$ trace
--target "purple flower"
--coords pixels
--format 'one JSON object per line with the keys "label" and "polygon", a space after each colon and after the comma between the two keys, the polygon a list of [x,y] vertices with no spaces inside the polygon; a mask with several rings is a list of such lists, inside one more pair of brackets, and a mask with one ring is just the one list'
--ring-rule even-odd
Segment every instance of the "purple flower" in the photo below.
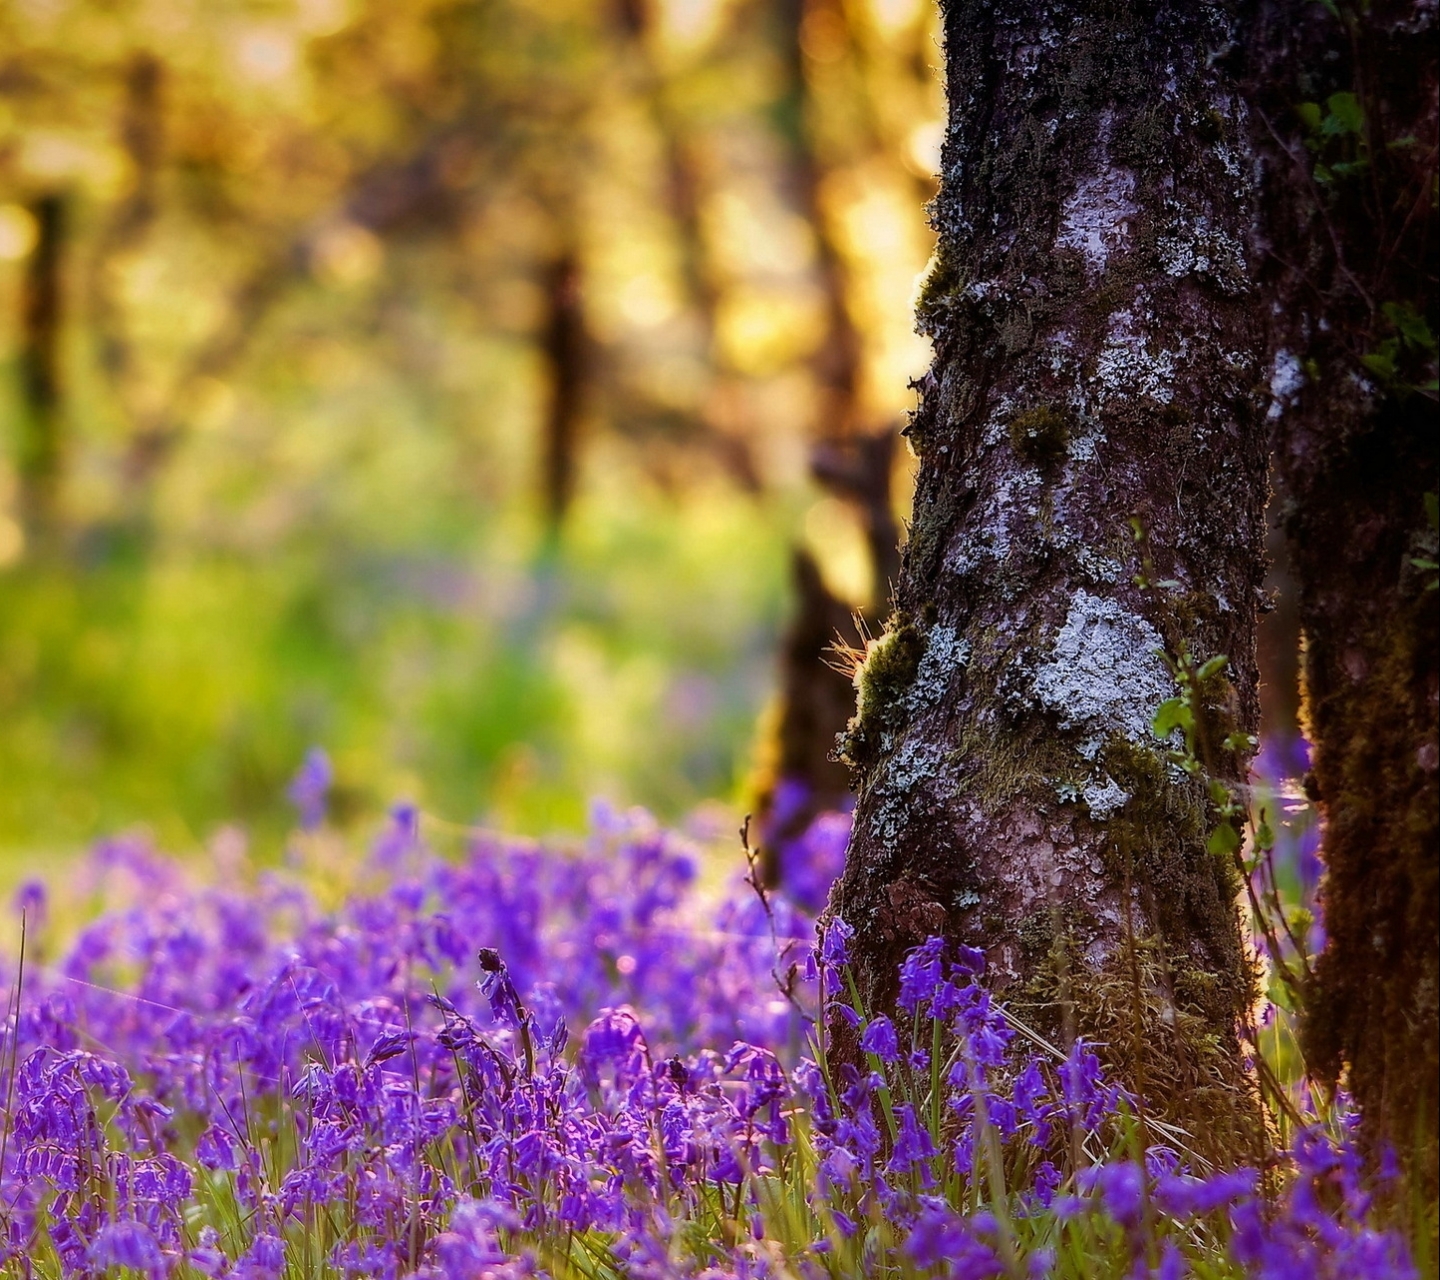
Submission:
{"label": "purple flower", "polygon": [[976,1238],[969,1223],[949,1209],[936,1206],[928,1208],[917,1218],[903,1248],[914,1264],[922,1268],[945,1266],[948,1280],[989,1280],[1004,1273],[1004,1266],[993,1250]]}
{"label": "purple flower", "polygon": [[623,1088],[638,1077],[648,1067],[649,1051],[638,1018],[630,1007],[622,1006],[616,1009],[606,1010],[587,1027],[583,1035],[579,1061],[582,1076],[591,1087],[600,1086],[603,1070],[606,1066],[612,1070],[616,1089]]}
{"label": "purple flower", "polygon": [[125,1267],[146,1272],[153,1276],[161,1274],[164,1269],[164,1257],[159,1243],[150,1228],[137,1221],[124,1220],[106,1224],[97,1234],[88,1251],[89,1264],[98,1268]]}
{"label": "purple flower", "polygon": [[48,902],[46,888],[43,882],[37,879],[29,879],[22,883],[13,899],[15,913],[25,921],[27,932],[32,938],[43,931],[46,923]]}
{"label": "purple flower", "polygon": [[900,967],[900,990],[896,1002],[898,1007],[907,1013],[915,1013],[922,1005],[927,1006],[931,1003],[944,977],[942,958],[946,940],[937,936],[930,938],[906,956]]}
{"label": "purple flower", "polygon": [[333,769],[327,753],[318,746],[309,751],[287,790],[287,796],[299,812],[302,827],[308,830],[318,828],[325,820],[327,796],[333,781]]}
{"label": "purple flower", "polygon": [[477,985],[486,997],[493,1017],[502,1026],[519,1027],[525,1016],[523,1007],[507,966],[496,949],[487,947],[478,951],[478,960],[484,975]]}
{"label": "purple flower", "polygon": [[1036,1167],[1033,1177],[1033,1191],[1036,1198],[1042,1206],[1049,1207],[1063,1179],[1059,1171],[1051,1161],[1045,1160]]}
{"label": "purple flower", "polygon": [[849,963],[848,945],[854,934],[854,929],[838,916],[833,916],[821,924],[818,956],[819,974],[825,978],[827,987],[832,991],[844,990],[840,973]]}
{"label": "purple flower", "polygon": [[1156,1181],[1153,1192],[1156,1204],[1168,1214],[1178,1219],[1200,1216],[1256,1193],[1258,1185],[1258,1172],[1252,1169],[1241,1169],[1235,1171],[1215,1173],[1203,1179],[1181,1174],[1163,1174]]}
{"label": "purple flower", "polygon": [[861,1048],[864,1052],[876,1054],[884,1064],[891,1064],[899,1060],[900,1052],[896,1032],[891,1020],[883,1015],[878,1015],[870,1020],[861,1038]]}
{"label": "purple flower", "polygon": [[893,1173],[905,1173],[920,1166],[923,1185],[927,1187],[935,1185],[930,1166],[932,1160],[938,1153],[930,1132],[918,1123],[913,1106],[907,1103],[894,1107],[898,1130],[888,1168]]}
{"label": "purple flower", "polygon": [[1138,1226],[1143,1216],[1145,1191],[1143,1169],[1131,1160],[1094,1166],[1079,1172],[1077,1184],[1083,1193],[1097,1194],[1106,1212],[1120,1225],[1130,1228]]}

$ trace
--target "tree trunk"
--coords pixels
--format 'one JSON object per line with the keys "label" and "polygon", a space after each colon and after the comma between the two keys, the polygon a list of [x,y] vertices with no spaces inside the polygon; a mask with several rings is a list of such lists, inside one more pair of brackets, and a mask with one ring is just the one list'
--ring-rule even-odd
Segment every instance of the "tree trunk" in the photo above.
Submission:
{"label": "tree trunk", "polygon": [[64,303],[64,266],[67,236],[66,199],[58,193],[48,193],[31,202],[30,211],[36,223],[36,240],[28,262],[23,286],[19,364],[25,419],[18,461],[21,511],[32,536],[42,538],[53,529],[63,462],[61,338]]}
{"label": "tree trunk", "polygon": [[781,845],[801,834],[819,813],[838,808],[849,800],[849,773],[834,752],[853,708],[853,690],[835,664],[834,648],[864,643],[854,616],[867,628],[877,628],[889,611],[891,590],[898,573],[898,532],[891,505],[895,436],[865,422],[860,386],[863,342],[850,314],[850,273],[820,198],[827,169],[812,128],[816,109],[807,65],[806,24],[821,21],[848,45],[852,39],[844,9],[832,0],[787,0],[773,15],[785,87],[776,109],[777,130],[784,144],[791,201],[809,224],[816,239],[818,279],[825,301],[825,333],[811,361],[816,400],[810,474],[821,487],[852,510],[864,528],[872,573],[871,598],[848,603],[832,595],[811,555],[802,550],[795,552],[795,610],[782,643],[778,709],[755,796],[766,882],[775,887],[783,884]]}
{"label": "tree trunk", "polygon": [[543,462],[543,503],[550,530],[558,532],[573,498],[578,474],[579,436],[587,375],[588,342],[583,309],[581,267],[575,250],[566,248],[548,267],[544,284],[547,310],[541,340],[549,377],[548,401],[544,423]]}
{"label": "tree trunk", "polygon": [[1436,157],[1437,81],[1434,6],[1409,1],[1357,7],[1262,4],[1243,44],[1251,53],[1252,135],[1264,160],[1265,279],[1275,352],[1271,378],[1276,467],[1304,638],[1304,718],[1314,751],[1311,783],[1324,819],[1322,900],[1327,938],[1307,1005],[1307,1057],[1332,1083],[1345,1067],[1371,1144],[1389,1143],[1420,1176],[1418,1186],[1432,1202],[1436,1191],[1437,997],[1437,850],[1440,846],[1437,637],[1434,512],[1425,503],[1437,490],[1435,435],[1437,295]]}
{"label": "tree trunk", "polygon": [[[949,118],[934,222],[940,238],[918,315],[937,352],[908,433],[921,465],[894,617],[856,675],[858,710],[846,737],[860,792],[849,858],[831,907],[855,928],[861,986],[877,1005],[889,1000],[902,954],[934,933],[985,948],[994,984],[1057,1034],[1099,1038],[1122,1077],[1215,1154],[1237,1153],[1256,1132],[1236,1035],[1254,990],[1241,942],[1234,865],[1206,848],[1217,818],[1202,781],[1176,769],[1150,728],[1157,706],[1176,692],[1165,657],[1229,655],[1228,676],[1206,682],[1209,772],[1232,783],[1243,778],[1248,750],[1221,740],[1254,732],[1259,717],[1254,645],[1264,559],[1263,341],[1243,247],[1251,213],[1235,98],[1214,58],[1234,40],[1227,7],[1176,1],[1129,6],[1013,0],[943,0]],[[1144,530],[1156,586],[1143,587],[1131,518]]]}

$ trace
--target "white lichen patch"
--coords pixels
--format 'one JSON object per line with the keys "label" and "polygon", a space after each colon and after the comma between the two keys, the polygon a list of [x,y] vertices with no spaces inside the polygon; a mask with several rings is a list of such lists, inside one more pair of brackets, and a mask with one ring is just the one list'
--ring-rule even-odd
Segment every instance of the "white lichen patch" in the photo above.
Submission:
{"label": "white lichen patch", "polygon": [[1129,222],[1140,211],[1131,198],[1135,187],[1135,175],[1127,169],[1111,167],[1082,180],[1063,204],[1060,230],[1056,240],[1057,247],[1080,251],[1092,276],[1104,270],[1112,253],[1122,248],[1129,234]]}
{"label": "white lichen patch", "polygon": [[970,658],[971,645],[949,624],[941,624],[933,627],[927,638],[927,644],[918,666],[915,680],[907,694],[907,706],[913,711],[929,708],[939,702],[949,687],[954,674],[963,668]]}
{"label": "white lichen patch", "polygon": [[1097,819],[1104,820],[1121,809],[1130,798],[1130,794],[1124,790],[1110,777],[1102,774],[1099,778],[1092,778],[1080,793],[1092,816]]}
{"label": "white lichen patch", "polygon": [[1169,232],[1159,237],[1156,248],[1160,264],[1169,277],[1178,278],[1191,274],[1207,276],[1232,286],[1241,285],[1247,278],[1246,254],[1243,244],[1206,214],[1173,209],[1174,221]]}
{"label": "white lichen patch", "polygon": [[1148,737],[1154,710],[1172,692],[1170,676],[1161,658],[1162,639],[1152,624],[1113,601],[1080,590],[1071,599],[1066,619],[1056,635],[1051,654],[1037,666],[1032,686],[1039,703],[1056,714],[1062,728],[1083,728],[1096,737],[1118,731],[1134,742]]}
{"label": "white lichen patch", "polygon": [[984,494],[973,526],[962,536],[958,536],[947,552],[945,564],[948,571],[962,577],[1003,566],[1010,558],[1013,546],[1012,529],[1017,528],[1028,531],[1034,521],[1022,514],[1031,508],[1044,486],[1039,473],[1030,468],[1018,468],[1004,477],[1000,483]]}
{"label": "white lichen patch", "polygon": [[1269,389],[1272,400],[1267,416],[1268,420],[1277,420],[1295,400],[1306,381],[1304,370],[1300,360],[1293,352],[1283,348],[1276,353],[1272,366],[1269,382]]}
{"label": "white lichen patch", "polygon": [[1174,396],[1173,384],[1178,363],[1184,354],[1184,344],[1177,352],[1165,349],[1152,353],[1143,333],[1137,330],[1134,313],[1123,308],[1111,316],[1105,340],[1097,360],[1094,380],[1099,386],[1099,397],[1102,402],[1114,397],[1144,395],[1164,404],[1170,403]]}
{"label": "white lichen patch", "polygon": [[912,811],[916,798],[944,774],[943,747],[912,734],[880,765],[872,784],[872,793],[876,801],[870,821],[871,834],[890,848],[903,831],[908,814]]}

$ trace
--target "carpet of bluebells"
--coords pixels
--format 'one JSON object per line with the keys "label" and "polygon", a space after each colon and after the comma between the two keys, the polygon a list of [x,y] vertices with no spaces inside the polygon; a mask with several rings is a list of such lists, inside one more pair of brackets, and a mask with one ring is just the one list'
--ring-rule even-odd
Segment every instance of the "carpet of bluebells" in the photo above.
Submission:
{"label": "carpet of bluebells", "polygon": [[[931,941],[906,960],[892,1018],[858,1009],[847,974],[845,926],[817,931],[814,914],[843,854],[848,819],[826,814],[785,851],[800,902],[738,882],[719,902],[697,889],[697,851],[643,813],[597,809],[583,849],[473,835],[460,857],[427,848],[415,811],[403,808],[337,887],[318,852],[339,840],[322,825],[324,765],[317,757],[293,792],[306,823],[284,871],[260,872],[238,854],[203,877],[132,840],[101,845],[67,893],[94,903],[95,912],[62,953],[47,953],[46,890],[37,883],[21,891],[27,938],[23,975],[12,958],[0,1084],[0,1252],[5,1276],[244,1277],[597,1278],[888,1277],[1370,1277],[1415,1275],[1402,1240],[1371,1224],[1370,1195],[1343,1107],[1292,1096],[1302,1117],[1267,1170],[1211,1171],[1187,1153],[1183,1134],[1142,1126],[1133,1099],[1105,1079],[1093,1046],[1053,1047],[1014,1020],[983,986],[984,956]],[[867,1068],[827,1071],[822,1008],[858,1027]]]}

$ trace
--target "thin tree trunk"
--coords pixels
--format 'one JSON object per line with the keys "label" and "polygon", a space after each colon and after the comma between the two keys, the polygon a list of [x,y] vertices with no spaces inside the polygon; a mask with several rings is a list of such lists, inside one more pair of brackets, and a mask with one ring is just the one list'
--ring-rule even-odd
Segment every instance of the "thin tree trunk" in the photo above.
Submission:
{"label": "thin tree trunk", "polygon": [[66,199],[54,191],[38,197],[29,207],[38,229],[24,278],[21,321],[20,380],[25,412],[18,462],[21,512],[32,536],[43,538],[53,527],[63,464],[61,347],[64,304],[64,265],[68,232]]}
{"label": "thin tree trunk", "polygon": [[[1236,1034],[1254,991],[1241,940],[1233,862],[1206,849],[1217,818],[1202,781],[1177,771],[1150,728],[1157,706],[1176,692],[1164,657],[1229,655],[1229,678],[1206,682],[1207,769],[1232,783],[1243,778],[1249,752],[1229,735],[1253,733],[1259,719],[1254,644],[1263,568],[1266,459],[1259,419],[1264,350],[1243,245],[1251,214],[1247,173],[1235,128],[1241,109],[1212,56],[1234,40],[1227,7],[1185,2],[1113,6],[1026,0],[943,0],[949,116],[935,224],[941,238],[918,311],[937,353],[908,433],[921,465],[894,617],[856,675],[860,701],[847,740],[860,791],[852,844],[831,908],[855,928],[862,990],[883,1006],[904,952],[933,933],[985,948],[993,982],[1052,1031],[1101,1039],[1120,1075],[1215,1154],[1236,1154],[1256,1132]],[[1142,587],[1132,517],[1145,532],[1155,586]]]}
{"label": "thin tree trunk", "polygon": [[545,283],[546,317],[540,340],[546,360],[549,381],[547,406],[544,425],[542,486],[544,507],[551,529],[558,530],[573,498],[577,479],[579,434],[587,370],[587,339],[582,302],[580,261],[573,249],[565,249],[547,268]]}
{"label": "thin tree trunk", "polygon": [[1311,784],[1324,817],[1322,902],[1327,940],[1306,1009],[1309,1064],[1335,1080],[1344,1068],[1373,1147],[1388,1143],[1419,1176],[1417,1188],[1433,1203],[1437,1182],[1437,988],[1440,984],[1436,921],[1440,834],[1437,629],[1434,514],[1425,508],[1437,490],[1436,432],[1437,228],[1435,203],[1437,111],[1435,7],[1411,1],[1364,6],[1260,4],[1242,46],[1251,53],[1252,136],[1265,162],[1263,244],[1274,357],[1271,376],[1275,457],[1304,643],[1304,721],[1314,750]]}

